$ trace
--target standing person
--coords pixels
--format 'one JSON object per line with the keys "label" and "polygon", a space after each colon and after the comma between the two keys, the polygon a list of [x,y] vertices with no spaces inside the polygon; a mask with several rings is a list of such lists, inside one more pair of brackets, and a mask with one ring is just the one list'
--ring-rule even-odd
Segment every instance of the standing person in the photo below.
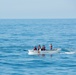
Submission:
{"label": "standing person", "polygon": [[52,44],[50,44],[50,50],[52,50]]}
{"label": "standing person", "polygon": [[41,48],[40,44],[39,46],[38,44],[38,52],[40,55]]}
{"label": "standing person", "polygon": [[[45,51],[46,49],[44,44],[41,49],[41,51]],[[45,54],[42,54],[42,56],[45,56]]]}
{"label": "standing person", "polygon": [[38,50],[42,49],[41,48],[40,44],[39,46],[38,44]]}
{"label": "standing person", "polygon": [[37,50],[37,47],[35,45],[34,50]]}

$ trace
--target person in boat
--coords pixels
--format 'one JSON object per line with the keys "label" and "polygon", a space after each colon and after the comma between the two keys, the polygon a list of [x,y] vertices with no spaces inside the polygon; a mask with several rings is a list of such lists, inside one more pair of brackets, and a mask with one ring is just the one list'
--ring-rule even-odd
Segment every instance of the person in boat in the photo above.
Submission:
{"label": "person in boat", "polygon": [[52,50],[52,44],[50,44],[50,50]]}
{"label": "person in boat", "polygon": [[38,44],[38,50],[42,49],[41,48],[40,44],[39,46]]}
{"label": "person in boat", "polygon": [[45,51],[46,49],[44,44],[41,49],[41,51]]}
{"label": "person in boat", "polygon": [[35,45],[34,50],[37,50],[37,47]]}

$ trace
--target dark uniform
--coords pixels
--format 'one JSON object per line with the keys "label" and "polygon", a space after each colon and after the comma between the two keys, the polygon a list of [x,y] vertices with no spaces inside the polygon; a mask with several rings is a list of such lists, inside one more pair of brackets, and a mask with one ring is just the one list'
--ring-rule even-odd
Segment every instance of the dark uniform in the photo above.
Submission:
{"label": "dark uniform", "polygon": [[35,45],[34,50],[37,50],[37,47]]}

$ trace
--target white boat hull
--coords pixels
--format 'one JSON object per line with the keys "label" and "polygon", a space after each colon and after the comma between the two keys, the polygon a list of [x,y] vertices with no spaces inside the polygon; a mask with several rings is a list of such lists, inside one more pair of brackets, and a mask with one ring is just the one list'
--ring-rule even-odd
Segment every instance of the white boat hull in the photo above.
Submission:
{"label": "white boat hull", "polygon": [[52,54],[57,53],[62,49],[58,48],[55,48],[57,49],[50,50],[40,51],[42,50],[37,51],[39,50],[28,50],[28,54],[30,55],[34,55],[43,54]]}

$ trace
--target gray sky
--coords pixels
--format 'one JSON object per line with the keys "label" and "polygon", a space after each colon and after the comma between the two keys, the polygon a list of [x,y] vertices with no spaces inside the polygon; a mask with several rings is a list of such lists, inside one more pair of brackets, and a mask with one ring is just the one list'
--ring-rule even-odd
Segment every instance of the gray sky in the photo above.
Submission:
{"label": "gray sky", "polygon": [[8,18],[23,19],[27,19],[42,18],[76,18],[76,0],[0,0],[0,18]]}

